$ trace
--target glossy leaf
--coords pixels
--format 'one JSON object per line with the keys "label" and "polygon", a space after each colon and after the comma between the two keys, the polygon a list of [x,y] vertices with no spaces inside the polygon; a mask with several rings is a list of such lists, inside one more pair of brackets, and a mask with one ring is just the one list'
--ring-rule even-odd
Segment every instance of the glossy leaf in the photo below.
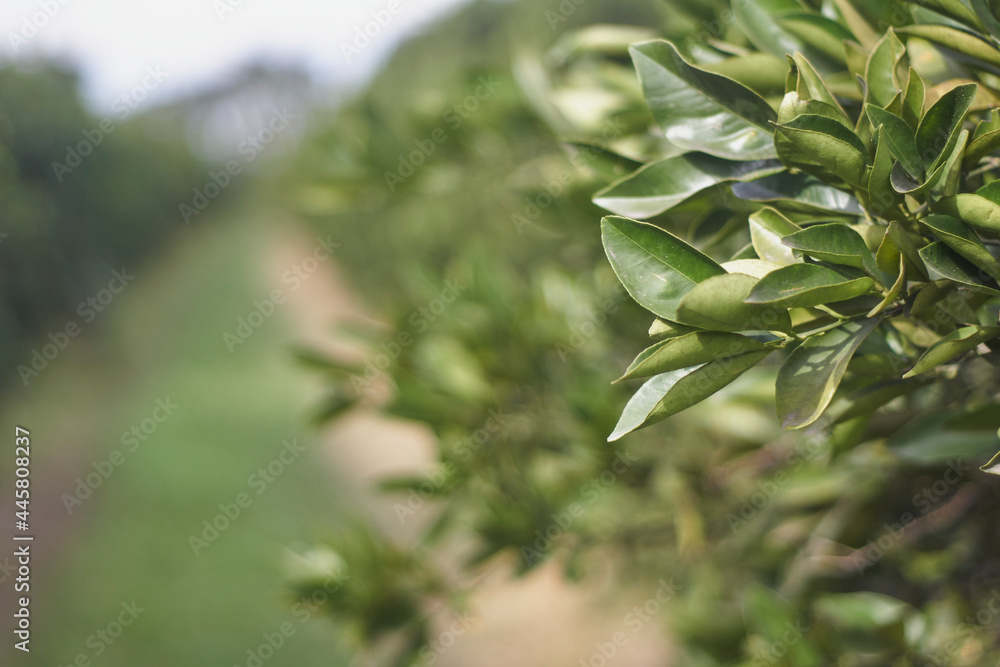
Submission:
{"label": "glossy leaf", "polygon": [[751,180],[783,171],[784,167],[776,160],[737,162],[699,153],[689,153],[684,155],[651,162],[600,191],[594,197],[594,203],[616,214],[633,218],[649,218],[668,210],[702,190],[727,182],[738,180]]}
{"label": "glossy leaf", "polygon": [[877,128],[882,125],[892,156],[898,160],[910,175],[918,179],[924,177],[923,165],[916,144],[914,132],[906,122],[900,117],[871,104],[865,104],[865,111],[873,126]]}
{"label": "glossy leaf", "polygon": [[800,428],[813,423],[820,417],[832,398],[856,349],[875,328],[880,320],[871,318],[845,322],[837,328],[812,336],[792,352],[779,371],[776,386],[777,413],[783,428]]}
{"label": "glossy leaf", "polygon": [[725,270],[713,260],[672,234],[652,225],[616,216],[607,216],[602,221],[602,239],[607,256],[619,279],[635,301],[660,317],[675,321],[677,304],[698,283],[710,277],[725,274]]}
{"label": "glossy leaf", "polygon": [[877,275],[877,268],[870,252],[862,237],[847,225],[840,223],[831,223],[812,226],[785,237],[782,242],[789,247],[803,252],[813,258],[843,265],[856,267],[866,271],[871,275]]}
{"label": "glossy leaf", "polygon": [[658,40],[633,45],[629,50],[638,72],[644,95],[654,117],[670,143],[692,150],[702,151],[720,157],[739,160],[756,160],[775,156],[770,123],[777,119],[775,113],[760,96],[748,88],[726,77],[700,69],[686,62],[671,43]]}
{"label": "glossy leaf", "polygon": [[865,293],[873,287],[874,283],[870,278],[864,277],[851,280],[832,270],[816,264],[794,264],[772,272],[760,280],[754,287],[747,298],[746,303],[775,304],[788,308],[807,307],[847,300]]}
{"label": "glossy leaf", "polygon": [[776,125],[774,139],[775,145],[779,158],[787,165],[801,168],[806,171],[810,171],[809,167],[818,167],[853,185],[861,185],[866,166],[865,155],[867,151],[862,141],[850,130],[832,119],[816,115],[801,115],[786,123]]}
{"label": "glossy leaf", "polygon": [[948,362],[957,356],[975,348],[981,343],[996,337],[1000,334],[1000,327],[989,327],[967,326],[958,329],[946,335],[923,353],[911,370],[902,377],[908,378],[935,368],[940,365]]}
{"label": "glossy leaf", "polygon": [[752,338],[733,333],[705,331],[696,331],[654,344],[639,354],[623,375],[615,382],[651,376],[688,367],[700,365],[712,361],[764,349],[764,344]]}
{"label": "glossy leaf", "polygon": [[927,111],[921,120],[915,135],[918,152],[930,174],[950,151],[952,142],[956,140],[963,121],[975,97],[977,87],[974,83],[957,86],[937,100]]}
{"label": "glossy leaf", "polygon": [[658,375],[647,381],[628,402],[614,430],[607,440],[615,441],[630,432],[664,419],[702,401],[724,387],[765,358],[771,351],[766,349],[707,363],[701,366],[686,368]]}
{"label": "glossy leaf", "polygon": [[843,190],[828,185],[813,176],[787,172],[744,183],[740,182],[734,183],[732,187],[733,194],[741,199],[764,202],[774,202],[782,207],[794,210],[827,211],[860,215],[862,211],[857,199]]}

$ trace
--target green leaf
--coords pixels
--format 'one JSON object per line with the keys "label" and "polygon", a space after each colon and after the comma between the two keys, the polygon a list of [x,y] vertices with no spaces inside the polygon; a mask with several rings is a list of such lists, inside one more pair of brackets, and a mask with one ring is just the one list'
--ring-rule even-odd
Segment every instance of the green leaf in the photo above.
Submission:
{"label": "green leaf", "polygon": [[815,171],[816,166],[851,184],[861,186],[866,166],[865,154],[867,150],[860,138],[840,123],[829,118],[812,114],[799,116],[786,123],[776,124],[774,139],[775,147],[779,157],[786,165],[798,167],[806,171]]}
{"label": "green leaf", "polygon": [[776,160],[745,162],[736,162],[698,153],[689,153],[648,163],[636,171],[611,184],[594,195],[593,203],[617,214],[633,218],[649,218],[668,210],[702,190],[727,182],[738,180],[751,180],[783,171],[784,167]]}
{"label": "green leaf", "polygon": [[983,284],[979,277],[980,272],[976,266],[972,264],[941,242],[934,242],[919,250],[919,254],[924,263],[929,276],[932,280],[945,279],[992,293],[1000,294],[996,289]]}
{"label": "green leaf", "polygon": [[826,117],[839,123],[852,132],[854,125],[846,115],[838,108],[823,101],[806,99],[801,98],[797,92],[793,91],[786,94],[783,99],[778,111],[778,123],[786,123],[799,116],[806,115],[814,115]]}
{"label": "green leaf", "polygon": [[946,335],[924,352],[911,370],[904,374],[904,379],[930,370],[948,362],[957,356],[975,348],[981,343],[996,337],[1000,334],[1000,327],[989,327],[967,326],[958,329]]}
{"label": "green leaf", "polygon": [[[788,33],[800,40],[805,48],[815,55],[822,54],[829,62],[842,65],[845,61],[843,42],[854,38],[851,32],[835,21],[820,14],[801,11],[789,13],[777,17],[777,25]],[[804,51],[801,47],[798,51]]]}
{"label": "green leaf", "polygon": [[780,239],[801,230],[800,228],[773,208],[768,207],[749,215],[749,222],[750,233],[753,247],[759,258],[781,266],[797,263],[802,261],[794,255],[791,249],[782,243]]}
{"label": "green leaf", "polygon": [[800,98],[821,101],[837,109],[844,119],[849,121],[849,117],[837,99],[831,92],[823,79],[805,56],[801,53],[796,53],[787,57],[789,68],[788,76],[794,83],[794,88],[785,92],[796,92]]}
{"label": "green leaf", "polygon": [[774,202],[784,209],[814,212],[823,211],[861,215],[863,211],[855,198],[846,192],[828,185],[815,177],[803,174],[787,172],[748,182],[737,182],[732,185],[733,194],[739,198],[751,201]]}
{"label": "green leaf", "polygon": [[978,193],[964,193],[941,199],[937,208],[944,213],[960,219],[971,227],[990,232],[1000,232],[1000,205],[983,196]]}
{"label": "green leaf", "polygon": [[634,430],[662,420],[700,402],[721,389],[758,363],[771,352],[766,349],[710,362],[701,366],[681,369],[655,376],[646,382],[629,401],[624,409],[620,419],[608,440],[614,441]]}
{"label": "green leaf", "polygon": [[863,277],[852,280],[845,278],[837,272],[822,266],[813,264],[793,264],[769,273],[756,284],[747,298],[746,303],[775,304],[788,308],[803,308],[850,299],[864,294],[875,285],[871,278]]}
{"label": "green leaf", "polygon": [[860,268],[874,277],[878,277],[878,270],[873,258],[860,234],[843,223],[830,223],[814,225],[783,238],[782,242],[789,247],[800,251],[814,258],[832,263]]}
{"label": "green leaf", "polygon": [[917,179],[921,179],[924,174],[922,161],[918,152],[914,133],[908,124],[900,117],[871,104],[866,104],[864,109],[873,126],[878,129],[880,125],[884,131],[891,154],[898,160],[910,175]]}
{"label": "green leaf", "polygon": [[768,52],[779,57],[800,52],[824,70],[836,70],[843,64],[842,41],[853,37],[844,28],[835,22],[822,16],[805,12],[803,6],[792,0],[742,0],[731,5],[737,24],[750,41],[761,51]]}
{"label": "green leaf", "polygon": [[948,157],[928,179],[931,183],[931,195],[935,198],[940,198],[957,194],[962,182],[963,173],[962,168],[962,161],[968,140],[969,134],[968,129],[962,129],[959,134]]}
{"label": "green leaf", "polygon": [[880,313],[898,298],[906,283],[906,260],[900,252],[898,255],[898,272],[895,280],[883,297],[882,301],[871,309],[865,316],[871,318]]}
{"label": "green leaf", "polygon": [[928,110],[921,120],[915,135],[918,152],[927,167],[927,173],[931,173],[950,152],[952,144],[956,139],[962,123],[975,97],[978,88],[976,84],[964,84],[955,87],[940,97]]}
{"label": "green leaf", "polygon": [[919,121],[923,113],[923,107],[925,96],[925,87],[922,79],[918,73],[911,67],[908,72],[907,86],[904,95],[901,106],[901,115],[905,122],[915,131],[919,125]]}
{"label": "green leaf", "polygon": [[892,217],[897,216],[896,210],[902,199],[892,186],[891,181],[891,173],[893,165],[887,134],[885,127],[879,127],[876,132],[876,151],[872,166],[868,176],[867,192],[869,200],[868,208],[879,217]]}
{"label": "green leaf", "polygon": [[725,274],[725,270],[710,258],[673,235],[653,225],[615,216],[608,216],[602,219],[602,239],[607,256],[619,279],[635,301],[658,316],[675,321],[677,306],[683,296],[693,289],[696,284],[710,277]]}
{"label": "green leaf", "polygon": [[953,217],[944,215],[931,215],[923,218],[920,222],[929,228],[950,248],[996,279],[1000,280],[1000,265],[975,233],[967,226],[959,220]]}
{"label": "green leaf", "polygon": [[764,349],[764,344],[752,338],[733,333],[705,331],[696,331],[659,342],[648,348],[636,357],[623,376],[614,382],[652,376],[750,352]]}
{"label": "green leaf", "polygon": [[746,304],[745,300],[758,280],[745,274],[727,274],[712,277],[701,282],[682,298],[677,308],[677,320],[685,324],[715,331],[791,331],[791,324],[787,309],[768,305]]}
{"label": "green leaf", "polygon": [[978,30],[983,26],[969,4],[969,3],[962,0],[907,0],[921,6],[926,5],[941,13],[949,16],[966,25]]}
{"label": "green leaf", "polygon": [[909,232],[906,231],[898,221],[891,221],[886,231],[887,236],[891,239],[906,259],[908,261],[911,272],[915,271],[919,276],[926,276],[926,272],[917,247]]}
{"label": "green leaf", "polygon": [[763,95],[768,94],[780,94],[783,90],[787,68],[783,60],[770,54],[753,52],[729,58],[716,62],[707,62],[699,63],[699,67],[706,70],[732,79]]}
{"label": "green leaf", "polygon": [[870,50],[874,49],[880,38],[880,34],[873,29],[867,21],[855,7],[851,4],[850,0],[833,0],[836,6],[845,23],[859,43],[866,49]]}
{"label": "green leaf", "polygon": [[964,156],[963,165],[966,169],[971,169],[984,157],[1000,149],[1000,112],[996,109],[992,109],[988,120],[979,122]]}
{"label": "green leaf", "polygon": [[819,418],[832,398],[854,352],[877,325],[880,319],[871,318],[846,322],[838,327],[810,337],[790,354],[778,373],[776,387],[777,413],[783,428],[800,428],[813,423]]}
{"label": "green leaf", "polygon": [[726,77],[697,68],[685,61],[671,43],[659,40],[635,44],[629,50],[636,67],[647,103],[669,142],[688,149],[702,151],[720,157],[739,160],[763,159],[775,156],[770,123],[777,119],[775,113],[760,96],[748,88]]}
{"label": "green leaf", "polygon": [[900,32],[927,40],[973,60],[975,64],[986,65],[985,69],[995,70],[1000,67],[1000,54],[991,43],[967,31],[944,25],[911,25],[900,28]]}
{"label": "green leaf", "polygon": [[685,326],[675,322],[670,322],[659,318],[655,318],[648,331],[649,336],[655,338],[663,338],[679,336],[695,331],[694,328]]}
{"label": "green leaf", "polygon": [[1000,22],[998,22],[991,9],[990,4],[987,0],[969,0],[969,4],[989,34],[996,39],[1000,39]]}
{"label": "green leaf", "polygon": [[889,105],[895,96],[903,92],[903,87],[899,79],[898,72],[899,66],[902,60],[906,55],[906,49],[890,26],[871,53],[866,65],[865,81],[867,85],[867,92],[865,101],[883,108]]}

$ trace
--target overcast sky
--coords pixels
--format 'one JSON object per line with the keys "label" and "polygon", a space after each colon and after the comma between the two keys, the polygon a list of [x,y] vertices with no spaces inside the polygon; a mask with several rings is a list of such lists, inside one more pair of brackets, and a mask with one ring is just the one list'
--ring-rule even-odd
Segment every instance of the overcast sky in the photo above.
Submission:
{"label": "overcast sky", "polygon": [[[0,0],[0,56],[4,59],[51,55],[69,58],[77,62],[84,76],[85,95],[96,112],[106,111],[121,96],[142,83],[150,69],[161,73],[149,100],[170,98],[187,91],[201,88],[249,60],[262,56],[303,63],[320,81],[357,83],[374,70],[400,40],[465,0],[164,0],[153,2],[137,0]],[[371,34],[359,37],[358,28]]]}

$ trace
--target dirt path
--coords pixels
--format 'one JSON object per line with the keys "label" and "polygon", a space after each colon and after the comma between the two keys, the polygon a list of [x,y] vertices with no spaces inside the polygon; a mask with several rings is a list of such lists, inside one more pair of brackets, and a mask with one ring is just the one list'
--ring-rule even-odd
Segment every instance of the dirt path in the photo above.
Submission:
{"label": "dirt path", "polygon": [[[436,621],[439,652],[434,664],[449,667],[475,666],[480,667],[571,667],[608,664],[635,667],[662,667],[669,664],[667,644],[662,634],[662,618],[643,621],[630,610],[650,599],[656,591],[622,592],[620,581],[589,579],[585,585],[569,585],[558,566],[550,562],[520,579],[511,579],[509,564],[494,563],[477,585],[470,604],[470,615],[460,634],[451,631],[454,618],[445,612]],[[350,486],[351,510],[368,515],[391,536],[404,542],[417,536],[421,519],[429,519],[432,512],[425,512],[402,525],[393,510],[397,499],[377,493],[376,480],[388,475],[418,474],[433,464],[435,447],[432,433],[417,423],[389,419],[370,409],[358,409],[324,430],[322,437],[325,455],[335,474]],[[372,320],[357,297],[352,293],[333,262],[323,262],[314,276],[289,297],[289,316],[300,325],[301,340],[319,349],[363,360],[365,349],[333,335],[336,327],[346,323]],[[277,237],[272,265],[277,275],[309,254],[316,241],[301,233]]]}

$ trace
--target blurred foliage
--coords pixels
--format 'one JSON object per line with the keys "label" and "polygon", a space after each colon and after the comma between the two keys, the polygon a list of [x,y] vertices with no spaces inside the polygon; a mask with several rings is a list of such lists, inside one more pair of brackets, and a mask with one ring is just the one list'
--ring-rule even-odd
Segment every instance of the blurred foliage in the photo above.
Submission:
{"label": "blurred foliage", "polygon": [[190,200],[192,188],[205,182],[206,169],[176,137],[183,132],[146,117],[122,101],[103,119],[85,110],[79,96],[77,75],[55,64],[43,62],[0,68],[0,233],[7,235],[0,240],[0,369],[16,375],[18,366],[31,367],[30,349],[52,343],[47,334],[60,334],[70,320],[85,328],[98,312],[84,301],[106,287],[115,270],[135,271],[137,259],[164,241],[166,233],[180,222],[178,203]]}
{"label": "blurred foliage", "polygon": [[[678,665],[987,665],[999,655],[995,610],[1000,610],[996,483],[975,469],[996,441],[996,375],[988,358],[941,372],[947,380],[910,393],[840,400],[838,418],[819,420],[804,432],[782,432],[774,418],[777,365],[769,359],[663,425],[633,433],[619,443],[606,443],[626,399],[621,387],[608,384],[644,345],[649,316],[621,291],[600,246],[592,194],[600,205],[632,196],[620,186],[644,163],[680,158],[691,149],[670,141],[648,108],[628,57],[628,45],[665,34],[688,61],[746,84],[777,112],[789,68],[779,51],[791,43],[817,61],[832,92],[857,115],[857,88],[851,72],[891,22],[901,32],[915,21],[908,4],[828,2],[821,7],[768,0],[740,0],[737,20],[727,3],[475,4],[402,48],[368,90],[344,108],[306,146],[288,187],[299,214],[343,244],[339,261],[388,326],[356,332],[375,341],[361,365],[309,355],[330,374],[329,417],[361,402],[429,425],[439,443],[439,465],[416,479],[386,480],[401,522],[418,521],[423,530],[418,548],[405,552],[372,528],[344,527],[330,547],[342,557],[352,603],[327,605],[330,613],[351,619],[369,647],[396,640],[395,664],[426,664],[431,612],[442,599],[459,608],[482,568],[512,555],[519,573],[555,557],[572,579],[612,566],[638,586],[672,576],[681,589],[662,620],[677,639]],[[755,258],[746,220],[761,204],[741,198],[728,178],[671,199],[665,208],[640,213],[719,261]],[[912,32],[910,60],[928,63],[927,88],[953,78],[975,79],[992,89],[991,68]],[[863,348],[840,382],[842,393],[862,389],[896,351],[891,342]],[[857,216],[807,203],[790,213],[800,224],[826,220],[857,222]],[[934,2],[935,11],[954,22],[978,15],[958,2]],[[662,339],[686,331],[658,319],[648,333]],[[654,181],[667,189],[691,174],[682,169]],[[841,57],[842,40],[856,35],[863,45]],[[319,588],[298,577],[297,591],[305,600]],[[388,404],[376,398],[386,382],[393,386]],[[462,554],[457,571],[443,556]]]}

